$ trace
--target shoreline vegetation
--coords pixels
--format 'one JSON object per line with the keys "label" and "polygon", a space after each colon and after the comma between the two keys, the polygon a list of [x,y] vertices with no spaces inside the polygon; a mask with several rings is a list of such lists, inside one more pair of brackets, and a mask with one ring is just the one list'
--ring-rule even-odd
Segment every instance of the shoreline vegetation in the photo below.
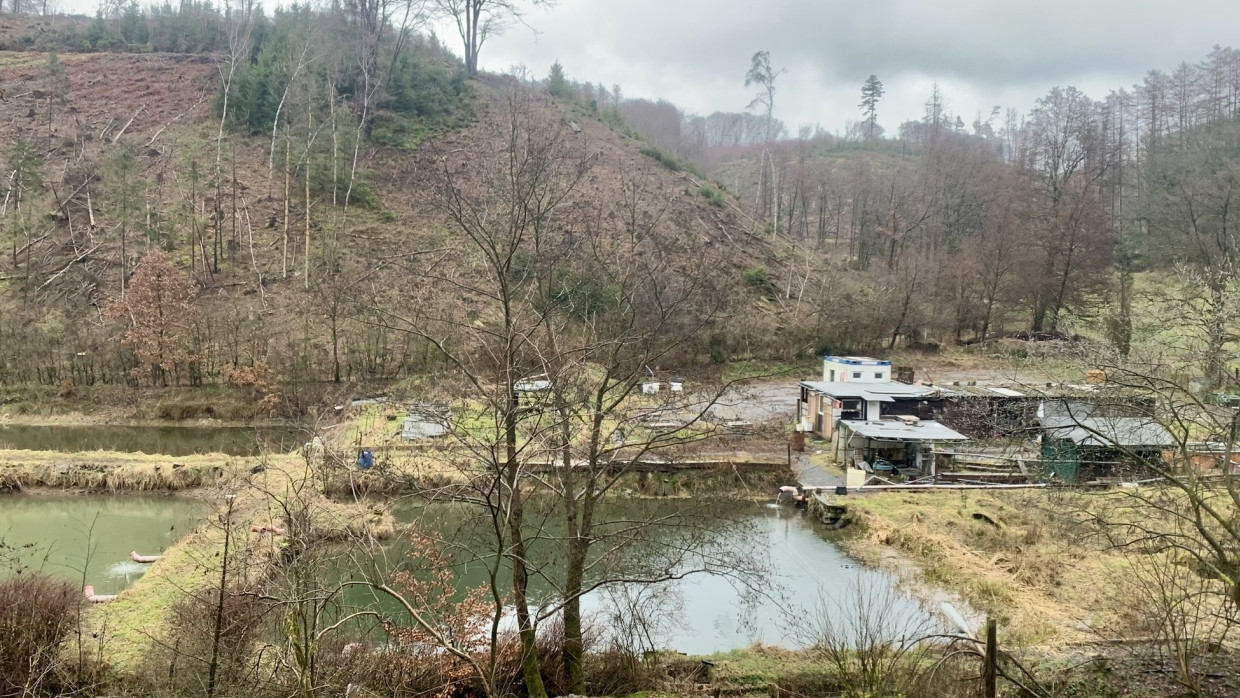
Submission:
{"label": "shoreline vegetation", "polygon": [[[855,560],[898,577],[902,591],[930,606],[945,597],[964,600],[960,610],[969,616],[968,607],[998,619],[1003,646],[1019,647],[1055,672],[1066,671],[1073,681],[1095,681],[1100,674],[1091,668],[1062,670],[1064,658],[1108,651],[1107,641],[1122,634],[1119,625],[1127,621],[1123,559],[1090,542],[1065,537],[1068,516],[1079,506],[1106,504],[1096,496],[1085,503],[1065,496],[1010,492],[889,492],[847,496],[849,527],[828,535]],[[366,484],[384,473],[361,473],[341,455],[328,480],[309,466],[305,452],[255,457],[228,457],[212,454],[180,458],[130,453],[0,451],[0,484],[17,480],[28,497],[48,493],[164,493],[210,501],[215,505],[202,524],[177,542],[134,584],[114,601],[89,608],[85,619],[98,661],[121,677],[143,672],[145,657],[159,650],[160,635],[151,628],[163,628],[181,611],[178,600],[210,591],[224,544],[224,517],[235,523],[232,555],[239,561],[239,573],[252,585],[280,572],[284,553],[277,537],[250,528],[284,520],[291,490],[300,491],[302,511],[314,511],[313,536],[328,540],[383,540],[402,533],[381,497],[362,496],[351,502],[333,494],[355,493],[392,494]],[[759,645],[704,657],[660,656],[660,671],[671,677],[664,690],[710,683],[721,695],[768,693],[773,685],[786,692],[828,691],[837,679],[820,649],[794,650]],[[705,496],[762,499],[766,483],[744,483],[725,472],[687,490],[677,475],[652,478],[662,484],[644,491],[634,478],[631,496]],[[320,446],[311,457],[331,460]],[[226,493],[234,495],[231,506],[223,505]],[[425,481],[412,477],[404,485]]]}

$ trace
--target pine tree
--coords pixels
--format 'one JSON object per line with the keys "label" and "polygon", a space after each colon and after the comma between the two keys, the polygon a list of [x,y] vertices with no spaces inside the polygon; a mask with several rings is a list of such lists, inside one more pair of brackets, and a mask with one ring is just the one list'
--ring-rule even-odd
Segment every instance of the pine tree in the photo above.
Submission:
{"label": "pine tree", "polygon": [[877,108],[877,103],[885,93],[884,85],[875,74],[871,74],[864,83],[861,89],[862,99],[859,106],[865,116],[866,127],[865,131],[867,140],[875,137]]}
{"label": "pine tree", "polygon": [[568,97],[570,93],[569,85],[562,66],[558,60],[551,66],[547,80],[547,89],[548,93],[555,97],[562,98]]}

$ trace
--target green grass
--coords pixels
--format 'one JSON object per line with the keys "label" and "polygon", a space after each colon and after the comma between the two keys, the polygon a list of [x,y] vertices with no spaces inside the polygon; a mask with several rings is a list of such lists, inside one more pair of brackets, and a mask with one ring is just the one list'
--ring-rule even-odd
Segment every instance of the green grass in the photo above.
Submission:
{"label": "green grass", "polygon": [[114,601],[92,607],[86,617],[91,630],[102,638],[104,660],[119,672],[126,673],[135,670],[167,625],[166,620],[176,603],[186,596],[218,583],[218,570],[214,567],[223,549],[223,529],[205,524],[165,552],[137,582]]}

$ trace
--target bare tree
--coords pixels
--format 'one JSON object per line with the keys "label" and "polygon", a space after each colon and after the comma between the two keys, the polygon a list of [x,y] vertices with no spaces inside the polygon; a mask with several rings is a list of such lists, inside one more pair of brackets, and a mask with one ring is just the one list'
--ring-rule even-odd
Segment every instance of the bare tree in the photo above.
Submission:
{"label": "bare tree", "polygon": [[214,178],[215,195],[214,200],[214,239],[212,255],[212,272],[219,272],[219,258],[222,250],[223,206],[222,201],[224,193],[222,178],[223,170],[224,133],[226,124],[233,81],[239,67],[249,58],[253,25],[253,5],[248,3],[242,8],[236,8],[226,3],[226,15],[228,19],[228,54],[225,63],[220,66],[222,100],[221,113],[216,139],[216,152]]}
{"label": "bare tree", "polygon": [[[756,52],[752,57],[751,66],[745,77],[745,87],[755,85],[760,89],[748,108],[761,107],[765,113],[765,121],[762,159],[760,163],[759,192],[759,215],[766,217],[771,211],[772,185],[771,181],[773,166],[770,153],[770,146],[773,135],[773,111],[777,77],[783,73],[783,69],[776,70],[772,67],[769,51],[764,50]],[[778,231],[778,219],[773,228]]]}
{"label": "bare tree", "polygon": [[514,23],[523,23],[527,5],[531,7],[554,5],[555,0],[528,0],[528,3],[521,0],[433,0],[439,15],[454,22],[462,41],[466,72],[469,77],[476,77],[478,70],[478,54],[487,39],[501,33]]}
{"label": "bare tree", "polygon": [[[479,152],[443,151],[428,162],[430,183],[418,204],[442,216],[455,233],[446,253],[401,255],[405,277],[419,281],[377,308],[387,325],[433,342],[454,371],[440,386],[459,398],[452,402],[452,438],[441,458],[452,463],[453,482],[441,495],[479,507],[486,538],[467,554],[487,565],[493,608],[491,654],[499,648],[498,622],[508,613],[515,618],[526,687],[535,694],[543,689],[535,643],[538,624],[562,614],[566,686],[583,691],[584,626],[580,599],[594,590],[621,583],[654,583],[705,569],[730,569],[725,555],[715,554],[705,528],[689,525],[693,503],[680,515],[613,522],[599,512],[603,503],[621,489],[621,479],[655,457],[676,458],[676,448],[698,443],[718,434],[706,417],[727,384],[650,397],[641,394],[651,366],[693,354],[730,302],[727,284],[710,265],[685,264],[682,234],[664,220],[667,205],[652,182],[626,171],[620,206],[588,195],[598,154],[589,141],[558,121],[543,119],[536,96],[520,87],[507,96],[502,119],[487,125],[489,137],[472,140]],[[467,300],[468,312],[445,300],[445,287]],[[676,544],[658,544],[659,527],[675,529]],[[553,599],[535,597],[530,580],[553,590]],[[635,563],[637,547],[649,552]],[[555,550],[548,561],[538,551]],[[685,566],[691,553],[702,558]],[[563,522],[549,528],[549,516]]]}
{"label": "bare tree", "polygon": [[[1073,427],[1090,434],[1095,443],[1108,445],[1112,460],[1127,467],[1118,474],[1139,484],[1102,495],[1106,501],[1094,501],[1099,495],[1082,494],[1075,504],[1082,517],[1107,544],[1120,552],[1163,556],[1162,564],[1186,566],[1205,583],[1200,587],[1186,588],[1164,569],[1146,567],[1143,573],[1166,589],[1179,584],[1185,593],[1211,597],[1214,610],[1234,608],[1240,598],[1240,524],[1233,514],[1240,505],[1240,471],[1236,446],[1239,411],[1213,403],[1191,389],[1193,381],[1173,368],[1182,358],[1170,351],[1143,349],[1128,360],[1094,356],[1091,364],[1106,371],[1107,392],[1088,398],[1095,407],[1074,416]],[[1134,428],[1164,430],[1170,442],[1156,450],[1125,445],[1121,435]],[[1239,621],[1233,610],[1218,616],[1224,622],[1214,630],[1224,633]],[[1127,422],[1116,421],[1115,415],[1132,415]]]}

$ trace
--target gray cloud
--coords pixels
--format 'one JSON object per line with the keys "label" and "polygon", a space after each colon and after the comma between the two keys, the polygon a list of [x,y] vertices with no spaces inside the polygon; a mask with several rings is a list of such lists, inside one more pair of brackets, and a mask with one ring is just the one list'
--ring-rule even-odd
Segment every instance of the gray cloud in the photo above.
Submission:
{"label": "gray cloud", "polygon": [[484,46],[481,64],[496,71],[521,62],[540,75],[558,58],[573,79],[622,84],[628,96],[662,97],[695,112],[743,109],[752,95],[742,84],[753,51],[770,50],[774,64],[785,68],[776,112],[791,125],[816,122],[833,131],[858,116],[856,105],[861,80],[876,72],[889,88],[879,113],[889,130],[902,120],[918,117],[933,82],[941,83],[952,110],[969,120],[997,105],[1025,110],[1052,86],[1074,84],[1097,97],[1139,81],[1149,69],[1171,70],[1179,61],[1200,61],[1215,44],[1228,44],[1240,22],[1240,2],[1191,0],[1173,3],[1138,0],[1047,0],[1040,2],[965,0],[872,0],[868,2],[774,0],[758,3],[748,0],[563,0],[554,9],[530,11],[527,21],[539,34],[518,26]]}

